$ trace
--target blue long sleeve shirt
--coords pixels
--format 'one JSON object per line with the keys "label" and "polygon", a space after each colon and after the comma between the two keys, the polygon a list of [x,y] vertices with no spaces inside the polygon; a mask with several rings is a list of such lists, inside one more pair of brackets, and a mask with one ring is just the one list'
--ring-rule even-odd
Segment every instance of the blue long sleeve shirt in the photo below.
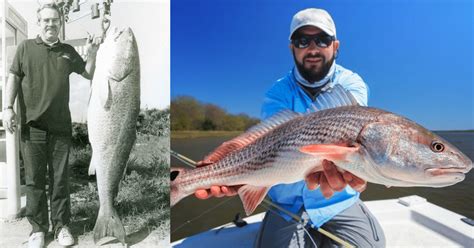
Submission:
{"label": "blue long sleeve shirt", "polygon": [[[312,223],[317,227],[321,226],[336,215],[349,207],[356,202],[360,194],[348,186],[340,192],[335,192],[333,196],[329,199],[324,198],[319,188],[312,191],[308,189],[304,181],[291,184],[282,184],[276,185],[270,189],[269,194],[271,200],[290,212],[297,213],[303,207],[308,214]],[[265,119],[285,109],[289,109],[301,113],[306,113],[312,106],[313,100],[297,82],[293,73],[294,68],[284,77],[276,81],[265,96],[261,111],[262,119]],[[367,106],[368,96],[368,88],[360,76],[353,72],[338,65],[336,65],[335,73],[328,84],[339,84],[351,93],[360,105]],[[280,213],[287,221],[292,218],[284,213]]]}

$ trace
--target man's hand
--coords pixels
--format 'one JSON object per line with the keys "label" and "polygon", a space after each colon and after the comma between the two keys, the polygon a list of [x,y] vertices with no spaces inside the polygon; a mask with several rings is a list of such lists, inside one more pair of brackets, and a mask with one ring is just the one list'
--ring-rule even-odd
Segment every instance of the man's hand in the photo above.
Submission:
{"label": "man's hand", "polygon": [[87,59],[84,72],[81,75],[85,78],[91,80],[93,77],[95,69],[95,64],[97,52],[101,43],[102,43],[102,38],[100,37],[96,37],[93,35],[89,35],[86,42],[85,49],[87,53]]}
{"label": "man's hand", "polygon": [[[232,196],[236,195],[238,190],[241,186],[241,185],[237,186],[213,186],[212,185],[210,189],[202,189],[196,190],[195,194],[196,198],[204,200],[209,198],[212,196],[220,198],[220,197],[227,196]],[[213,163],[212,161],[198,161],[196,165],[197,167],[206,166]]]}
{"label": "man's hand", "polygon": [[340,191],[344,189],[349,184],[355,191],[361,192],[365,190],[367,185],[367,182],[346,171],[342,173],[338,172],[336,165],[331,161],[323,160],[323,172],[318,172],[309,174],[305,179],[308,187],[311,190],[315,190],[319,184],[322,193],[325,198],[329,198],[333,195],[335,191]]}
{"label": "man's hand", "polygon": [[196,190],[195,195],[198,199],[202,199],[202,200],[210,198],[212,196],[219,198],[225,196],[233,196],[237,194],[238,190],[241,186],[241,185],[237,186],[213,186],[212,185],[210,189],[202,189]]}
{"label": "man's hand", "polygon": [[88,58],[91,56],[95,57],[96,54],[102,41],[102,37],[95,37],[95,35],[90,35],[89,33],[85,47],[86,53],[87,51]]}
{"label": "man's hand", "polygon": [[11,110],[9,107],[9,109],[5,109],[3,112],[3,126],[6,130],[12,134],[15,132],[16,128],[16,115],[12,108]]}

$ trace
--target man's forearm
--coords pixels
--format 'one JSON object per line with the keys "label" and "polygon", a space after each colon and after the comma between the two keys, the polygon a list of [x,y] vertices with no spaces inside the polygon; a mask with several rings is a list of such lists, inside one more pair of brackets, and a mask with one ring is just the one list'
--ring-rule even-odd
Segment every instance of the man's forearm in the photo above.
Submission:
{"label": "man's forearm", "polygon": [[20,77],[12,73],[10,73],[5,87],[5,95],[6,99],[5,100],[6,106],[3,107],[13,106],[15,99],[17,95],[18,89],[20,82]]}
{"label": "man's forearm", "polygon": [[97,54],[90,54],[86,62],[84,74],[83,72],[82,76],[88,79],[92,79],[94,74],[95,69],[96,55]]}

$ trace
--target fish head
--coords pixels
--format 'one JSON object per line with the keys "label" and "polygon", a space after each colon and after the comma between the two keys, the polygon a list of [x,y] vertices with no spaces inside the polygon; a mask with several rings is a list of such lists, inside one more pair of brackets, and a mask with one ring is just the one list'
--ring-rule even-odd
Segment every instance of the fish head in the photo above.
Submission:
{"label": "fish head", "polygon": [[136,40],[132,30],[129,27],[122,29],[115,27],[111,27],[107,32],[104,42],[101,45],[99,49],[100,57],[103,58],[108,66],[109,77],[116,81],[120,81],[139,67],[139,63],[138,50]]}
{"label": "fish head", "polygon": [[473,165],[472,161],[454,146],[442,138],[419,125],[405,118],[391,113],[380,115],[377,120],[365,126],[359,135],[358,139],[371,162],[375,176],[378,182],[390,186],[397,186],[406,187],[415,186],[442,187],[452,185],[465,179],[465,173],[472,169]]}

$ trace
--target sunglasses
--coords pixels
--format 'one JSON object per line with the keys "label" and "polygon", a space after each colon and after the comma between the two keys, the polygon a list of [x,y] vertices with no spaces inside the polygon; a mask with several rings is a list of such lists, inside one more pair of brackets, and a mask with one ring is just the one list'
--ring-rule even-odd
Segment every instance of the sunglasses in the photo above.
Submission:
{"label": "sunglasses", "polygon": [[330,36],[326,34],[317,34],[315,35],[310,35],[312,36],[306,35],[301,35],[297,36],[293,39],[291,41],[294,46],[301,49],[306,48],[310,46],[311,41],[314,41],[317,46],[321,48],[328,48],[335,39],[336,38],[334,36]]}

